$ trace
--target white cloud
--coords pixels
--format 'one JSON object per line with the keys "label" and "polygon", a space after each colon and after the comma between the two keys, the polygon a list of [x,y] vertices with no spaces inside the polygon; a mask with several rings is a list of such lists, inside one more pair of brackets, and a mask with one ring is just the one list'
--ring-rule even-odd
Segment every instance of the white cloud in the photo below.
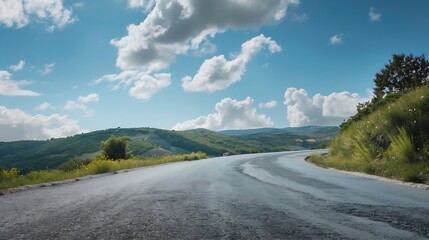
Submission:
{"label": "white cloud", "polygon": [[332,36],[329,41],[331,45],[338,45],[342,43],[343,43],[343,34],[336,34]]}
{"label": "white cloud", "polygon": [[[138,69],[145,71],[158,71],[165,68],[175,61],[177,55],[186,53],[190,50],[198,50],[204,42],[213,37],[218,33],[224,32],[229,29],[236,29],[257,28],[269,23],[278,21],[284,17],[288,6],[292,4],[298,4],[299,0],[267,0],[263,1],[257,0],[213,0],[159,0],[148,14],[145,20],[138,25],[132,24],[127,27],[128,35],[119,39],[115,39],[110,42],[118,48],[117,66],[123,70]],[[141,7],[146,8],[153,5],[152,1],[148,0],[139,1],[128,1],[129,7]]]}
{"label": "white cloud", "polygon": [[175,125],[172,129],[178,130],[182,130],[200,128],[204,128],[216,131],[230,129],[246,129],[266,127],[270,127],[274,125],[270,118],[262,114],[258,114],[253,106],[253,98],[247,97],[244,101],[238,101],[230,98],[226,98],[216,104],[215,108],[216,112],[205,116],[201,116],[195,119],[182,122]]}
{"label": "white cloud", "polygon": [[22,86],[30,85],[31,84],[29,81],[23,80],[15,81],[10,78],[12,78],[12,74],[11,74],[7,71],[1,71],[0,69],[0,95],[11,96],[39,96],[40,94],[34,91],[21,89]]}
{"label": "white cloud", "polygon": [[25,62],[24,60],[20,60],[18,64],[9,66],[9,70],[10,69],[15,72],[18,71],[23,70],[24,66],[25,66]]}
{"label": "white cloud", "polygon": [[240,54],[230,61],[225,59],[224,55],[220,55],[204,61],[194,77],[186,76],[182,79],[182,86],[185,91],[200,92],[206,91],[207,92],[212,92],[224,89],[228,87],[236,82],[240,81],[242,76],[246,70],[247,63],[266,46],[271,53],[273,53],[281,51],[281,47],[275,42],[262,34],[249,40],[242,44]]}
{"label": "white cloud", "polygon": [[259,104],[259,108],[270,109],[271,109],[277,106],[277,102],[275,100],[271,100],[271,101],[265,103],[261,103]]}
{"label": "white cloud", "polygon": [[152,9],[155,5],[155,0],[128,0],[128,7],[133,8],[142,8],[146,11],[148,11]]}
{"label": "white cloud", "polygon": [[370,7],[369,12],[369,18],[371,22],[374,22],[381,21],[382,14],[374,9],[373,7]]}
{"label": "white cloud", "polygon": [[159,73],[151,75],[145,72],[134,70],[126,70],[118,74],[113,74],[105,75],[95,81],[93,84],[97,84],[106,81],[112,83],[112,90],[116,90],[122,86],[127,87],[131,86],[129,90],[129,95],[137,99],[144,100],[148,100],[155,94],[161,90],[167,87],[171,84],[171,74],[163,73]]}
{"label": "white cloud", "polygon": [[64,7],[62,0],[0,0],[0,24],[10,28],[14,27],[21,28],[27,25],[32,21],[37,22],[42,22],[48,24],[47,30],[50,31],[58,28],[60,29],[76,21],[76,20],[72,15],[72,10]]}
{"label": "white cloud", "polygon": [[284,103],[287,108],[287,118],[290,124],[290,126],[295,127],[310,125],[339,125],[344,120],[356,113],[356,107],[358,103],[368,101],[370,97],[362,97],[355,93],[350,93],[346,91],[337,93],[336,91],[327,96],[323,96],[320,94],[316,94],[311,98],[304,89],[288,88],[284,95],[285,101]]}
{"label": "white cloud", "polygon": [[55,65],[55,63],[52,63],[48,64],[44,64],[43,69],[39,70],[39,71],[42,75],[46,75],[52,72]]}
{"label": "white cloud", "polygon": [[36,109],[34,110],[39,111],[44,111],[48,109],[55,109],[51,104],[47,102],[44,102],[42,103],[34,108]]}
{"label": "white cloud", "polygon": [[136,99],[143,100],[149,100],[154,94],[163,89],[167,87],[171,84],[171,79],[170,81],[171,75],[169,74],[155,74],[154,76],[146,75],[142,76],[139,80],[134,81],[134,86],[129,89],[129,95],[136,98]]}
{"label": "white cloud", "polygon": [[56,138],[74,135],[82,131],[81,130],[76,120],[72,120],[64,115],[54,114],[47,116],[39,114],[35,115],[30,115],[19,109],[10,109],[0,105],[0,141],[32,140],[37,139],[43,139]]}
{"label": "white cloud", "polygon": [[98,102],[99,100],[99,98],[98,94],[94,93],[92,93],[86,96],[79,96],[76,101],[69,100],[64,107],[65,110],[70,110],[68,111],[76,110],[80,110],[84,111],[85,115],[85,116],[89,116],[93,115],[93,110],[91,109],[89,109],[87,105],[92,102]]}

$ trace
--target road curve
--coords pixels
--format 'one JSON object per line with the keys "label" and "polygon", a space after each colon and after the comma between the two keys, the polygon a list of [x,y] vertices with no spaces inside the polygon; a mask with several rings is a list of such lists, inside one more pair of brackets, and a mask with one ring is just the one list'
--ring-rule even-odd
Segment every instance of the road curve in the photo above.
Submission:
{"label": "road curve", "polygon": [[0,196],[0,239],[425,239],[429,238],[429,191],[409,187],[319,168],[303,161],[313,151],[300,151],[234,156],[164,165],[55,186],[31,190]]}

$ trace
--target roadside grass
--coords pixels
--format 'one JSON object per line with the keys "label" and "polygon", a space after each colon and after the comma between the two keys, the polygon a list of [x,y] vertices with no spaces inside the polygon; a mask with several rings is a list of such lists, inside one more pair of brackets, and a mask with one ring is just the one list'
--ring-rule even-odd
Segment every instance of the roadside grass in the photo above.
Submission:
{"label": "roadside grass", "polygon": [[313,163],[322,167],[338,169],[347,171],[358,172],[363,172],[368,174],[380,176],[395,179],[401,180],[407,182],[424,183],[428,183],[429,164],[425,163],[401,163],[383,160],[375,160],[371,162],[359,161],[354,160],[350,161],[349,159],[329,156],[330,155],[324,155],[312,154],[308,160]]}
{"label": "roadside grass", "polygon": [[110,160],[100,156],[97,157],[91,161],[87,160],[83,163],[74,160],[69,166],[53,170],[42,170],[30,172],[24,175],[20,175],[18,170],[14,168],[7,170],[2,170],[0,173],[0,189],[5,189],[29,185],[72,179],[85,176],[112,172],[116,172],[120,170],[157,165],[167,163],[186,161],[189,161],[208,158],[206,154],[201,152],[179,155],[173,155],[145,158],[133,158],[125,160]]}
{"label": "roadside grass", "polygon": [[429,85],[427,85],[407,93],[395,101],[387,104],[359,121],[352,124],[342,131],[332,142],[330,146],[330,152],[324,156],[320,156],[312,155],[308,160],[324,167],[335,168],[350,171],[357,171],[412,182],[425,183],[429,183]]}

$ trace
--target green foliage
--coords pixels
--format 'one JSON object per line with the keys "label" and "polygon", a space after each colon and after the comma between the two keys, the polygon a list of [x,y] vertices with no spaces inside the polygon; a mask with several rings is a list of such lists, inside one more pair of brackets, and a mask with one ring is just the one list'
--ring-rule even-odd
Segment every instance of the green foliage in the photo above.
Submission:
{"label": "green foliage", "polygon": [[358,104],[357,107],[357,113],[348,119],[340,125],[341,129],[344,130],[348,128],[353,123],[361,120],[366,116],[379,109],[383,108],[389,104],[394,102],[410,90],[423,86],[429,82],[429,62],[424,55],[418,56],[399,54],[394,54],[391,60],[378,73],[376,73],[374,81],[375,85],[374,91],[375,97],[370,101]]}
{"label": "green foliage", "polygon": [[91,163],[92,161],[92,159],[91,159],[85,158],[87,159],[77,159],[71,160],[67,162],[60,165],[57,169],[66,172],[73,171],[73,170],[81,168]]}
{"label": "green foliage", "polygon": [[357,104],[357,113],[349,118],[344,122],[340,124],[341,131],[346,129],[352,124],[363,119],[363,118],[367,116],[373,112],[386,106],[389,104],[394,102],[402,96],[403,96],[403,92],[400,92],[396,93],[391,93],[387,95],[383,98],[374,98],[370,101]]}
{"label": "green foliage", "polygon": [[116,164],[106,159],[99,159],[94,161],[86,167],[86,170],[91,173],[96,174],[100,174],[110,172],[114,169]]}
{"label": "green foliage", "polygon": [[52,139],[44,141],[27,141],[5,142],[0,142],[0,169],[18,168],[23,174],[34,170],[53,169],[66,162],[73,159],[78,159],[82,156],[96,153],[100,148],[100,142],[108,138],[113,134],[121,136],[127,135],[131,137],[140,134],[145,134],[148,130],[144,128],[140,129],[110,129],[81,134],[66,138]]}
{"label": "green foliage", "polygon": [[406,181],[425,182],[429,182],[429,85],[425,85],[414,90],[406,93],[396,101],[388,103],[356,122],[350,124],[347,128],[342,130],[338,137],[330,144],[331,150],[327,157],[321,159],[317,158],[315,162],[324,166],[337,168],[354,171],[360,171],[387,177],[397,178]]}
{"label": "green foliage", "polygon": [[396,160],[404,162],[411,162],[409,163],[415,162],[416,158],[416,153],[415,155],[413,144],[411,139],[408,135],[405,129],[403,127],[398,129],[399,133],[395,136],[390,138],[391,139],[391,143],[389,148],[387,151],[387,156],[391,158],[394,162]]}
{"label": "green foliage", "polygon": [[0,173],[0,181],[13,179],[18,177],[19,175],[19,170],[15,168],[13,168],[9,170],[2,170]]}
{"label": "green foliage", "polygon": [[386,64],[384,68],[376,74],[374,81],[376,86],[374,92],[377,98],[381,99],[386,95],[390,93],[406,92],[407,90],[416,88],[425,84],[429,81],[429,62],[424,55],[418,56],[416,57],[411,54],[406,56],[405,54],[394,54],[392,58],[389,62],[389,64]]}
{"label": "green foliage", "polygon": [[162,164],[167,163],[185,161],[189,161],[207,158],[207,154],[200,152],[193,153],[180,155],[173,155],[157,157],[143,158],[136,158],[136,157],[126,160],[109,160],[101,155],[85,165],[80,165],[80,167],[67,171],[57,170],[44,170],[32,171],[24,175],[19,175],[19,171],[17,169],[3,170],[0,173],[0,189],[4,189],[34,184],[44,183],[76,178],[89,175],[100,174],[110,172],[115,172],[121,170]]}
{"label": "green foliage", "polygon": [[128,146],[129,137],[123,137],[111,136],[110,138],[105,141],[101,141],[101,148],[103,156],[104,156],[108,159],[116,160],[123,159],[127,159],[131,156]]}

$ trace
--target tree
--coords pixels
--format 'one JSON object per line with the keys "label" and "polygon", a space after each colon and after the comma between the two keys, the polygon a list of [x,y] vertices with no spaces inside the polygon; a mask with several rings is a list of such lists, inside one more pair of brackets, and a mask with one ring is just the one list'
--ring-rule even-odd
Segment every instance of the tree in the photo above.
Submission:
{"label": "tree", "polygon": [[358,121],[373,112],[389,103],[393,102],[400,98],[406,91],[429,83],[429,62],[424,55],[418,56],[416,57],[411,54],[410,55],[400,54],[394,54],[391,60],[377,73],[376,73],[374,81],[375,85],[374,91],[375,97],[370,101],[358,104],[357,107],[357,113],[353,116],[352,116],[340,125],[341,129],[344,130],[353,123]]}
{"label": "tree", "polygon": [[126,159],[130,157],[130,152],[128,146],[128,144],[129,138],[125,136],[122,137],[112,136],[110,138],[105,141],[101,141],[101,147],[102,153],[106,158],[115,160],[122,159]]}
{"label": "tree", "polygon": [[376,86],[374,89],[375,98],[380,99],[391,93],[397,93],[406,91],[425,84],[429,82],[429,62],[424,55],[418,56],[416,57],[411,54],[406,56],[405,54],[394,54],[389,63],[385,65],[383,69],[376,74],[374,81]]}

